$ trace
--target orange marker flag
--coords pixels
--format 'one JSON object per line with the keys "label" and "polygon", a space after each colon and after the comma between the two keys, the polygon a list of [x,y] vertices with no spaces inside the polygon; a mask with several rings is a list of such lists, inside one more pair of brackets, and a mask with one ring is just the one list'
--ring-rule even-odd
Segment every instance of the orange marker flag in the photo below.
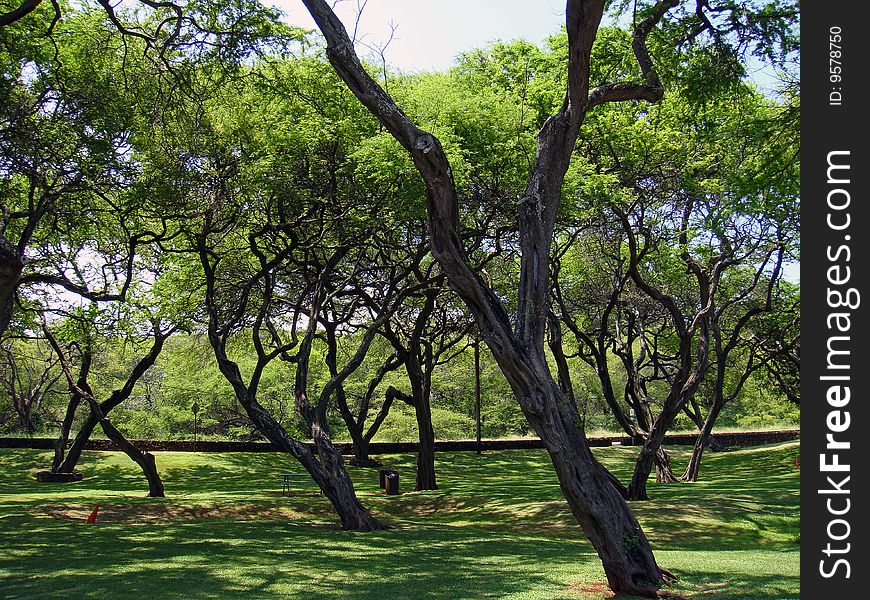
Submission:
{"label": "orange marker flag", "polygon": [[86,520],[87,523],[96,523],[96,517],[99,509],[99,505],[95,505],[95,506],[89,517]]}

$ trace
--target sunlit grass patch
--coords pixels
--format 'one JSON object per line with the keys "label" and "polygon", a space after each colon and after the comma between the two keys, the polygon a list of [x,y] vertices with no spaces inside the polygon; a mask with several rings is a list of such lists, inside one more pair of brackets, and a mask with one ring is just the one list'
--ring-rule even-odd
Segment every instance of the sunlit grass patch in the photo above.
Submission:
{"label": "sunlit grass patch", "polygon": [[[2,450],[0,462],[0,598],[340,598],[357,599],[428,598],[603,599],[601,565],[567,508],[544,451],[438,454],[438,491],[413,492],[413,455],[379,456],[386,465],[399,471],[401,496],[387,496],[379,490],[377,469],[349,468],[363,503],[392,528],[386,531],[362,534],[341,531],[327,500],[307,486],[282,497],[278,473],[300,470],[291,458],[277,453],[220,454],[158,453],[157,463],[166,484],[167,499],[145,499],[147,487],[138,469],[123,454],[86,452],[80,467],[86,479],[72,484],[38,484],[33,476],[50,462],[50,453],[30,450]],[[687,598],[779,600],[798,596],[799,471],[794,464],[797,442],[706,455],[698,484],[650,484],[651,501],[631,503],[655,550],[658,562],[682,578],[670,591]],[[628,447],[596,448],[598,458],[625,479],[630,472],[635,449]],[[686,463],[688,451],[673,448],[675,472]],[[97,503],[100,508],[95,526],[83,521]]]}

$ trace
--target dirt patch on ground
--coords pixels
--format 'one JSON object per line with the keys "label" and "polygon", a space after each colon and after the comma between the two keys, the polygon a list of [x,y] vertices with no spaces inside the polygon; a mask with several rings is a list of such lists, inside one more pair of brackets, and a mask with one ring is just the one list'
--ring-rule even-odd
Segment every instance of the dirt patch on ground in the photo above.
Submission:
{"label": "dirt patch on ground", "polygon": [[[287,507],[250,504],[200,505],[185,506],[171,505],[118,504],[100,505],[96,518],[96,523],[131,524],[154,524],[184,522],[207,519],[254,520],[264,519],[271,520],[281,519],[307,521],[311,515],[304,515]],[[58,504],[60,505],[43,505],[39,507],[42,513],[54,518],[72,521],[86,521],[94,509],[94,505]]]}
{"label": "dirt patch on ground", "polygon": [[614,598],[615,594],[611,591],[606,582],[576,582],[568,586],[568,590],[578,595],[586,596],[591,594],[595,594],[599,597],[604,598]]}
{"label": "dirt patch on ground", "polygon": [[[568,586],[569,591],[582,597],[588,597],[591,595],[596,598],[605,598],[607,599],[618,598],[605,582],[576,582]],[[656,597],[674,600],[689,600],[688,597],[666,590],[659,590]]]}

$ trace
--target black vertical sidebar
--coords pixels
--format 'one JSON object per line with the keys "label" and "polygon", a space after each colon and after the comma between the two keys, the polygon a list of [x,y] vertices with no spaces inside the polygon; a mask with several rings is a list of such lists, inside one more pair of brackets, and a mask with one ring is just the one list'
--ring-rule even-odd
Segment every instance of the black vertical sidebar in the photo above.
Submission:
{"label": "black vertical sidebar", "polygon": [[870,387],[870,370],[867,359],[870,294],[868,271],[870,227],[867,186],[870,176],[867,105],[863,95],[870,44],[862,16],[864,2],[835,1],[803,3],[801,18],[801,309],[801,598],[810,599],[866,597],[868,567],[867,490],[870,479],[870,442],[867,392]]}

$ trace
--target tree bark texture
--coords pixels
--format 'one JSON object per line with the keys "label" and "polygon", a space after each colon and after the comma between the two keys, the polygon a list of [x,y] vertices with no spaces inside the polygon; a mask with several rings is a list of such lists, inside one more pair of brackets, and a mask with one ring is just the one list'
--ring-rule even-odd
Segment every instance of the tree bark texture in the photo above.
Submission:
{"label": "tree bark texture", "polygon": [[[61,473],[71,473],[76,467],[80,459],[85,446],[97,425],[99,421],[92,411],[88,415],[80,428],[65,455],[61,452],[56,451],[55,458],[55,463],[58,463],[58,455],[60,454],[62,458],[56,468],[53,467],[53,471]],[[60,448],[61,438],[59,438],[56,448]],[[62,443],[65,447],[66,442]]]}
{"label": "tree bark texture", "polygon": [[[646,594],[661,583],[661,574],[656,564],[647,538],[616,486],[612,485],[605,470],[595,459],[583,433],[575,411],[566,410],[565,398],[558,386],[551,378],[544,386],[520,373],[526,383],[523,391],[515,390],[524,413],[532,427],[545,443],[562,489],[571,510],[600,557],[611,589]],[[539,370],[546,370],[546,362],[541,356],[536,365]]]}
{"label": "tree bark texture", "polygon": [[[435,468],[435,435],[432,420],[430,400],[431,396],[431,373],[427,374],[423,373],[423,381],[419,383],[420,390],[415,392],[415,399],[414,406],[419,438],[416,466],[416,472],[415,491],[436,490],[437,486]],[[413,385],[416,389],[419,385]]]}

